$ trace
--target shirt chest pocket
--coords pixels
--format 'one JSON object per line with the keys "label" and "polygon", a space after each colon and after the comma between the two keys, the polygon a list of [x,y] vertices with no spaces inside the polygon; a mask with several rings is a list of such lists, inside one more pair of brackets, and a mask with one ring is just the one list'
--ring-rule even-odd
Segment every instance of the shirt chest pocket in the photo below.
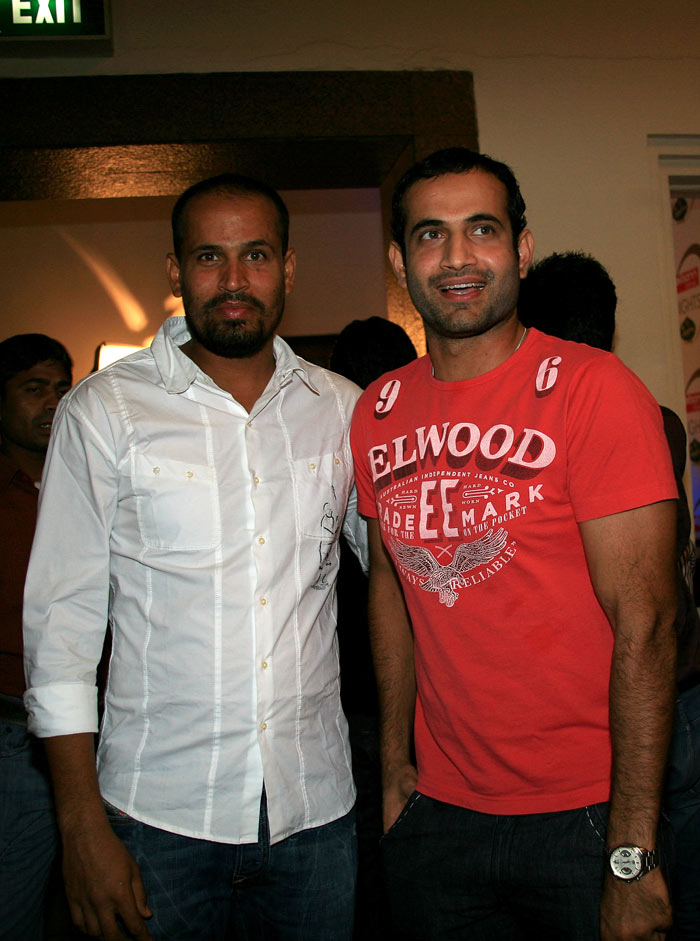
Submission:
{"label": "shirt chest pocket", "polygon": [[319,455],[294,461],[294,477],[302,535],[327,541],[334,542],[342,524],[351,482],[351,471],[342,452],[329,452]]}
{"label": "shirt chest pocket", "polygon": [[197,550],[213,548],[219,541],[217,490],[213,472],[208,466],[167,459],[155,459],[151,456],[137,455],[134,473],[134,493],[136,498],[139,526],[143,542],[147,548],[160,549]]}

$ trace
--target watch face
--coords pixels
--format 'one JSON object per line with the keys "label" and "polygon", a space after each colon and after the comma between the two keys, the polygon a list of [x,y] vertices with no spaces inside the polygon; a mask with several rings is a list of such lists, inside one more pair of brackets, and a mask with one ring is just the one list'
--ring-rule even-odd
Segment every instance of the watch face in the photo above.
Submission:
{"label": "watch face", "polygon": [[621,879],[628,880],[636,879],[642,871],[642,861],[638,852],[633,847],[618,847],[612,851],[609,858],[611,869],[614,875]]}

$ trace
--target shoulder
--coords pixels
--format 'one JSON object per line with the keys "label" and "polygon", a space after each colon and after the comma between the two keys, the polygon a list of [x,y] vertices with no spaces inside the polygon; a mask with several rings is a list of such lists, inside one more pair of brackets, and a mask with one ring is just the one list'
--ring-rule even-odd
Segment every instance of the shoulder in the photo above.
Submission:
{"label": "shoulder", "polygon": [[133,397],[139,398],[144,384],[151,385],[157,382],[156,369],[150,349],[143,349],[83,378],[60,400],[56,417],[73,416],[77,419],[85,418],[95,420],[114,411],[120,411],[124,400]]}
{"label": "shoulder", "polygon": [[[367,410],[374,411],[377,406],[391,398],[393,403],[398,397],[400,392],[409,392],[422,384],[426,376],[430,374],[430,361],[426,355],[394,370],[387,372],[371,383],[363,393],[358,404],[358,410]],[[379,411],[384,411],[380,406]]]}
{"label": "shoulder", "polygon": [[527,354],[535,361],[538,379],[538,391],[542,381],[546,378],[547,392],[557,380],[562,380],[571,393],[583,394],[592,389],[628,389],[646,398],[653,398],[637,375],[613,353],[589,346],[583,343],[565,340],[544,334],[530,327],[533,335]]}

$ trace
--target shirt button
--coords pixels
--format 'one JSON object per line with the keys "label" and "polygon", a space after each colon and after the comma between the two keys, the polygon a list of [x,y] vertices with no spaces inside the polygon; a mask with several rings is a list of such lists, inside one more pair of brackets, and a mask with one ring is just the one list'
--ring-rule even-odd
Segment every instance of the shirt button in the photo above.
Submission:
{"label": "shirt button", "polygon": [[160,472],[160,467],[156,466],[157,467],[153,467],[153,471],[154,475],[158,475]]}
{"label": "shirt button", "polygon": [[253,481],[255,485],[259,484],[259,479],[257,476],[253,476]]}
{"label": "shirt button", "polygon": [[264,545],[265,544],[265,540],[262,536],[258,538],[258,542],[260,545]]}
{"label": "shirt button", "polygon": [[264,606],[265,605],[267,604],[267,600],[265,598],[261,598],[260,600],[260,604]]}
{"label": "shirt button", "polygon": [[310,463],[310,465],[309,466],[311,470],[314,470],[316,467],[315,463]]}
{"label": "shirt button", "polygon": [[261,665],[263,670],[266,670],[268,667],[268,662],[265,660],[263,660]]}
{"label": "shirt button", "polygon": [[339,465],[340,462],[339,459],[336,458],[334,462],[337,465]]}
{"label": "shirt button", "polygon": [[261,730],[264,731],[267,729],[267,724],[266,722],[262,722],[260,726]]}
{"label": "shirt button", "polygon": [[190,478],[194,477],[194,472],[190,471],[187,471],[186,474],[187,477]]}
{"label": "shirt button", "polygon": [[247,423],[247,427],[252,427],[253,423],[254,422],[250,421]]}

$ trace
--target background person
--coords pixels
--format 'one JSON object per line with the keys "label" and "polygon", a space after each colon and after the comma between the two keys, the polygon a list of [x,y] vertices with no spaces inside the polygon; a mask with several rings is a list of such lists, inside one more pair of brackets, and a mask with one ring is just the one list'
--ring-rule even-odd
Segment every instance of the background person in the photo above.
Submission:
{"label": "background person", "polygon": [[43,747],[27,730],[27,716],[22,700],[25,689],[22,636],[22,601],[25,577],[36,521],[38,491],[56,407],[72,383],[72,361],[66,349],[57,341],[42,334],[22,334],[0,341],[0,539],[5,551],[0,573],[0,938],[10,941],[33,941],[42,937],[44,898],[58,839],[51,787]]}
{"label": "background person", "polygon": [[[389,930],[389,915],[383,880],[379,842],[382,834],[382,807],[377,695],[370,649],[367,615],[368,593],[367,577],[355,555],[341,535],[341,560],[337,583],[338,605],[338,630],[341,676],[341,701],[348,721],[354,779],[357,790],[356,814],[358,841],[358,875],[354,935],[356,941],[384,940]],[[329,367],[364,388],[385,373],[417,358],[416,350],[407,334],[399,325],[384,318],[374,316],[363,320],[354,320],[341,331],[334,346]]]}

